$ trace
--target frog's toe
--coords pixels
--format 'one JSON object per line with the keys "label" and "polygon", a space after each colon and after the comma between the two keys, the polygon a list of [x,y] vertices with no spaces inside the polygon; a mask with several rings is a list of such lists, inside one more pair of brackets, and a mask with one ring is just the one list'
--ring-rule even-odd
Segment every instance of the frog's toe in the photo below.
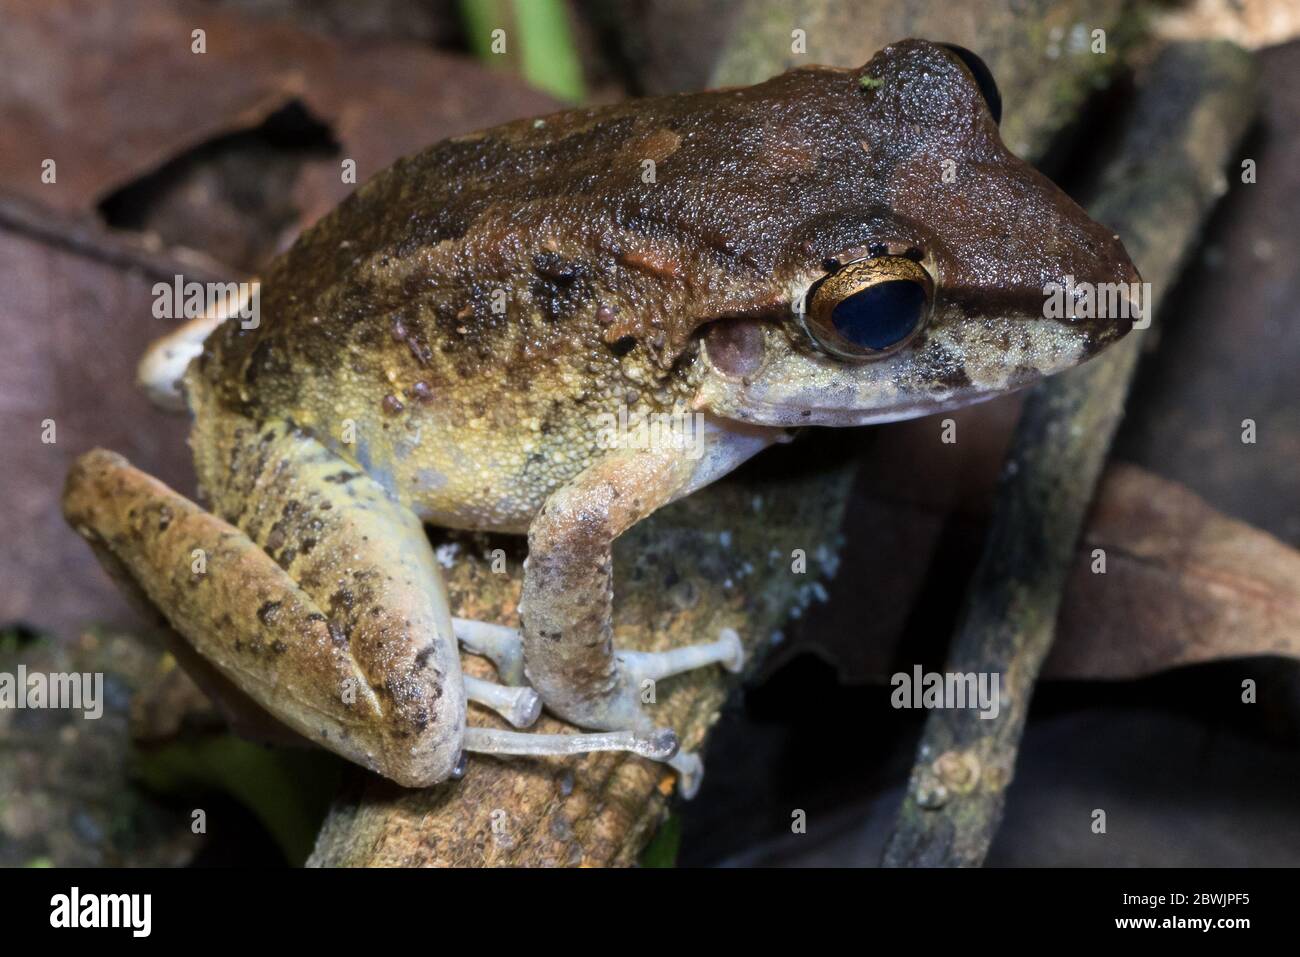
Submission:
{"label": "frog's toe", "polygon": [[526,728],[532,726],[540,716],[542,704],[539,696],[534,690],[525,686],[506,686],[465,675],[462,679],[467,700],[486,706],[499,714],[516,728]]}
{"label": "frog's toe", "polygon": [[[653,687],[658,680],[715,664],[734,674],[744,667],[745,654],[736,630],[724,627],[715,641],[658,652],[615,651],[622,690],[584,709],[569,703],[554,710],[583,727],[608,729],[602,733],[565,735],[522,733],[486,728],[466,728],[465,750],[498,755],[554,756],[613,750],[627,751],[668,764],[679,774],[679,791],[687,800],[697,794],[703,775],[703,763],[696,752],[678,752],[676,735],[668,728],[654,728],[642,703],[654,700]],[[516,686],[524,681],[522,638],[516,629],[493,623],[453,618],[453,631],[465,651],[491,659],[505,683]],[[505,687],[466,676],[463,681],[467,698],[494,709],[517,728],[527,728],[537,720],[543,700],[529,687]]]}
{"label": "frog's toe", "polygon": [[683,751],[679,750],[677,754],[665,762],[678,773],[678,792],[684,800],[691,800],[698,794],[704,774],[704,765],[697,752]]}
{"label": "frog's toe", "polygon": [[626,677],[633,686],[643,687],[645,682],[651,682],[715,664],[719,664],[730,673],[738,673],[744,666],[744,650],[738,634],[733,628],[723,628],[716,641],[656,652],[615,651],[615,656]]}
{"label": "frog's toe", "polygon": [[455,635],[460,644],[469,652],[490,659],[494,664],[502,681],[509,685],[522,685],[524,681],[523,649],[521,636],[517,630],[503,625],[453,617],[452,624]]}
{"label": "frog's toe", "polygon": [[[605,729],[623,735],[663,734],[663,731],[651,731],[653,722],[645,706],[657,699],[656,685],[659,680],[720,663],[728,672],[737,673],[743,668],[745,657],[739,636],[734,629],[724,628],[715,641],[657,652],[614,651],[618,678],[611,693],[599,698],[574,696],[560,703],[543,699],[550,709],[582,727]],[[703,774],[703,764],[697,753],[659,750],[660,756],[636,747],[627,749],[666,763],[679,773],[679,793],[688,800],[698,791]]]}
{"label": "frog's toe", "polygon": [[497,729],[471,726],[465,729],[464,750],[480,753],[513,755],[551,756],[581,754],[599,751],[627,751],[655,761],[670,762],[678,752],[678,741],[674,731],[664,728],[641,731],[628,730],[594,733],[568,734],[547,734],[505,731]]}

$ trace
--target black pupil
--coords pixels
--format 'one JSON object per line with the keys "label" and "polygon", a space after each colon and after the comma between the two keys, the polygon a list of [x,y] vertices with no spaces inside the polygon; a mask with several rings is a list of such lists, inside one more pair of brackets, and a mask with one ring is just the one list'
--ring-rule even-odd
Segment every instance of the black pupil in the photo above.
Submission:
{"label": "black pupil", "polygon": [[920,284],[907,280],[890,280],[873,285],[846,298],[835,306],[831,314],[831,320],[837,332],[847,341],[859,347],[883,351],[905,339],[916,327],[922,316],[925,304],[925,293]]}

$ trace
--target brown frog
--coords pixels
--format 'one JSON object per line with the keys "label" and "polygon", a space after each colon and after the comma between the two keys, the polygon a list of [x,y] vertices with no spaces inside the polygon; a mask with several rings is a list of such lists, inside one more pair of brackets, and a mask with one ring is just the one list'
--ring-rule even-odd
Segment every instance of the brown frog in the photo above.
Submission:
{"label": "brown frog", "polygon": [[[1064,281],[1128,285],[1138,278],[1119,241],[999,141],[996,91],[979,59],[962,50],[913,39],[886,47],[861,69],[802,68],[755,86],[644,100],[529,119],[438,144],[374,177],[270,266],[261,285],[257,325],[207,318],[163,340],[141,368],[153,391],[182,395],[195,419],[191,441],[206,510],[102,449],[82,456],[66,483],[64,513],[121,582],[156,608],[216,673],[296,732],[405,786],[427,786],[460,772],[464,752],[556,754],[620,748],[672,764],[694,790],[702,768],[642,707],[644,683],[715,662],[735,672],[743,662],[737,635],[659,655],[613,647],[611,545],[619,534],[660,507],[712,481],[799,426],[858,425],[923,415],[994,396],[1084,361],[1128,331],[1130,320],[1047,318],[1043,288]],[[453,620],[423,524],[528,534],[519,627]],[[466,699],[485,703],[524,728],[545,708],[595,734],[543,735],[466,725]],[[462,677],[457,643],[494,660],[504,685]]]}

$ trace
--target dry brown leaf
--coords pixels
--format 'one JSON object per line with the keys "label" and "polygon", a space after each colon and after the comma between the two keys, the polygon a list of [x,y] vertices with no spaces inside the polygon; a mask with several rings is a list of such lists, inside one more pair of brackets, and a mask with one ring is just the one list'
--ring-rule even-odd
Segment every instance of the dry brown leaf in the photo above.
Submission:
{"label": "dry brown leaf", "polygon": [[[64,522],[59,503],[64,477],[74,456],[98,444],[115,449],[179,490],[192,488],[185,418],[159,414],[134,386],[134,365],[147,342],[168,329],[166,322],[152,318],[152,283],[181,268],[159,256],[151,275],[137,249],[108,235],[88,233],[78,227],[60,231],[53,216],[45,216],[45,237],[0,229],[0,325],[5,345],[0,351],[0,436],[8,466],[0,471],[0,500],[5,503],[4,535],[0,537],[0,624],[20,623],[70,637],[91,620],[132,627],[139,622],[81,540]],[[0,219],[11,222],[8,204],[0,204]]]}
{"label": "dry brown leaf", "polygon": [[[86,211],[111,192],[152,171],[180,153],[232,131],[252,128],[293,100],[330,128],[344,158],[356,160],[359,183],[400,157],[446,137],[554,109],[555,102],[506,75],[481,68],[466,59],[437,54],[417,44],[338,40],[304,31],[286,22],[248,17],[204,5],[140,3],[129,0],[77,0],[25,5],[5,0],[0,45],[0,188],[65,211]],[[298,189],[306,223],[330,209],[355,187],[342,182],[337,160],[316,169]],[[41,183],[42,160],[57,160],[57,183]],[[205,30],[206,53],[192,53],[192,32]]]}
{"label": "dry brown leaf", "polygon": [[[1224,658],[1273,654],[1300,657],[1300,553],[1264,532],[1219,513],[1185,487],[1133,466],[1115,463],[1106,473],[1063,601],[1054,650],[1046,669],[1047,677],[1130,679],[1179,666]],[[1106,574],[1092,573],[1093,548],[1105,551]]]}

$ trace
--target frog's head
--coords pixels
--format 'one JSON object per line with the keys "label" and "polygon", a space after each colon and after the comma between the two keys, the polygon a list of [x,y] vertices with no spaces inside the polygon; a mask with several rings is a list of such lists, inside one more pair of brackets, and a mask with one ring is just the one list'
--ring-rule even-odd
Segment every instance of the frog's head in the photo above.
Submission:
{"label": "frog's head", "polygon": [[1085,361],[1131,329],[1137,317],[1139,277],[1116,235],[1093,220],[1052,182],[1006,150],[998,134],[999,97],[984,63],[967,51],[922,41],[905,41],[880,51],[861,71],[819,71],[834,89],[835,105],[816,115],[816,187],[799,193],[807,213],[783,238],[773,281],[784,287],[763,319],[720,320],[704,331],[705,378],[700,403],[722,416],[773,425],[847,425],[903,419],[956,407],[1001,394]]}

